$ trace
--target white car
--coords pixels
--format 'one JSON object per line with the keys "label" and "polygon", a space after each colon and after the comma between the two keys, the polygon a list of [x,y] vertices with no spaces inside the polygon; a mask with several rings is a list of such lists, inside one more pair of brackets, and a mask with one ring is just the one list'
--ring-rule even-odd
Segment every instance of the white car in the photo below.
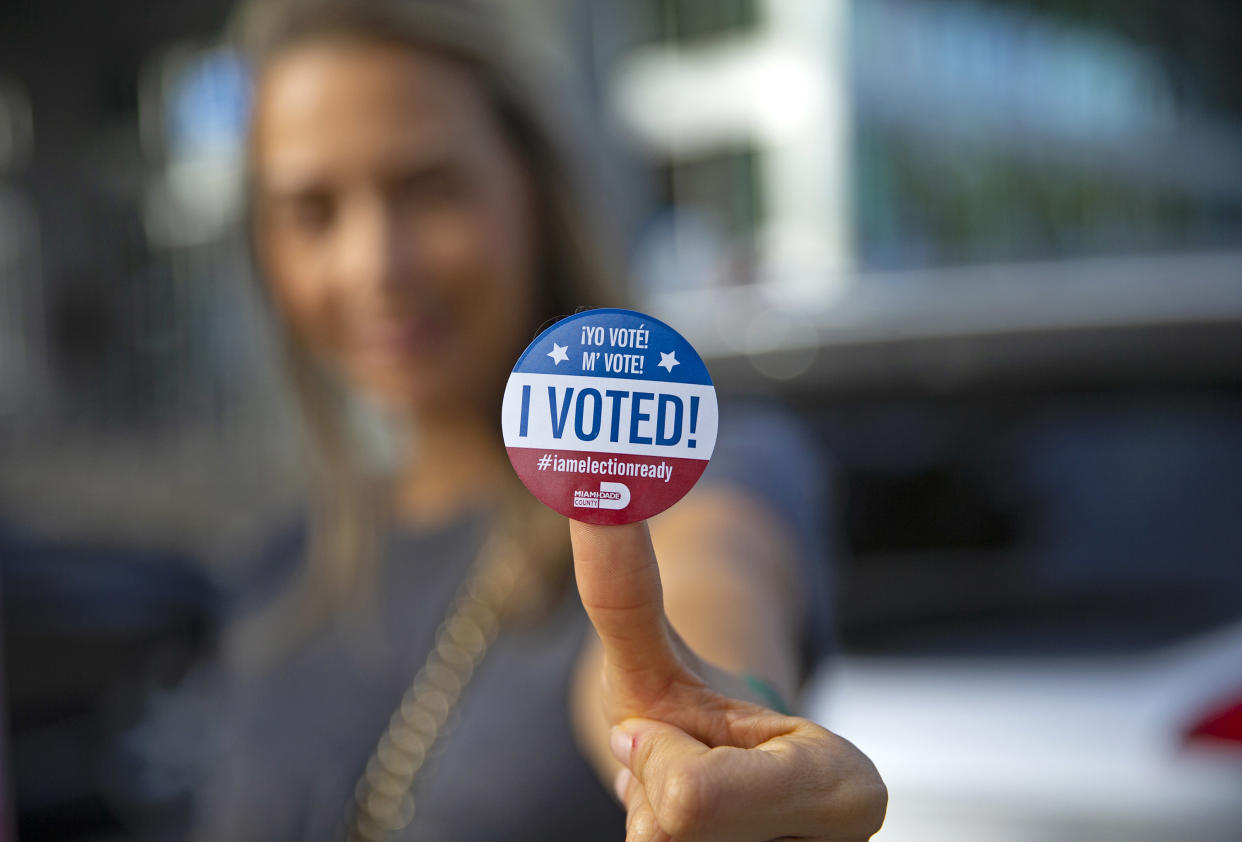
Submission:
{"label": "white car", "polygon": [[842,657],[819,673],[807,702],[807,713],[861,746],[877,765],[890,791],[890,808],[879,842],[1062,842],[1116,840],[1131,842],[1235,842],[1242,839],[1242,623],[1183,643],[1132,657],[1001,659]]}
{"label": "white car", "polygon": [[843,538],[840,584],[841,656],[822,667],[805,701],[808,714],[859,745],[875,761],[890,790],[890,812],[879,842],[1239,842],[1242,838],[1242,393],[1237,379],[1123,376],[1120,370],[1074,382],[1062,377],[922,396],[835,398],[815,416],[841,469]]}

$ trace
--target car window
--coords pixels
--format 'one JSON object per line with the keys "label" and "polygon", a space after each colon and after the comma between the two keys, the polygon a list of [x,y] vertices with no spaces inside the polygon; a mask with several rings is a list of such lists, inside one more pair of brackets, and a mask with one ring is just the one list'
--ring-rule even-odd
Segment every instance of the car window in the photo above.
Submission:
{"label": "car window", "polygon": [[840,610],[843,642],[848,650],[885,653],[1032,654],[1134,651],[1163,645],[1242,618],[1242,394],[1232,389],[1115,389],[1104,391],[865,401],[819,408],[814,417],[839,470]]}

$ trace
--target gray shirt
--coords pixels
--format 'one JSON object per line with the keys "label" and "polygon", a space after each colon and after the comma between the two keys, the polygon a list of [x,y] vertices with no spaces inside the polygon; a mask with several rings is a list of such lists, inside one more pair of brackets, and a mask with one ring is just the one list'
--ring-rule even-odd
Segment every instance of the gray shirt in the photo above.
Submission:
{"label": "gray shirt", "polygon": [[[198,810],[201,836],[209,840],[323,840],[336,838],[354,784],[410,680],[424,660],[451,597],[477,552],[485,524],[479,513],[434,531],[392,533],[384,552],[377,592],[377,635],[357,636],[329,626],[259,676],[225,678],[210,716],[210,747]],[[624,814],[577,749],[570,730],[569,681],[590,626],[571,582],[559,604],[537,627],[507,631],[495,642],[458,705],[459,721],[442,741],[415,785],[415,818],[401,839],[423,840],[575,842],[624,838]],[[785,518],[802,551],[808,615],[805,655],[814,659],[826,643],[829,616],[822,527],[828,515],[819,460],[798,426],[773,411],[738,411],[723,412],[716,452],[702,482],[739,485]],[[296,529],[269,554],[272,568],[292,570],[304,551],[304,533]]]}

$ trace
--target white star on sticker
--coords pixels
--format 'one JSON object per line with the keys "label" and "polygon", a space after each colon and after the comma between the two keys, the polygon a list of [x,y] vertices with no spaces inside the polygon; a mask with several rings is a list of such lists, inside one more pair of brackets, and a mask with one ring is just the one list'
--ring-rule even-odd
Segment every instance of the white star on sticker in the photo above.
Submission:
{"label": "white star on sticker", "polygon": [[668,353],[660,352],[661,360],[657,365],[665,368],[671,374],[673,367],[680,364],[678,360],[675,357],[675,351]]}
{"label": "white star on sticker", "polygon": [[553,351],[549,352],[547,355],[553,360],[554,364],[559,366],[559,362],[567,360],[567,346],[562,346],[554,342]]}

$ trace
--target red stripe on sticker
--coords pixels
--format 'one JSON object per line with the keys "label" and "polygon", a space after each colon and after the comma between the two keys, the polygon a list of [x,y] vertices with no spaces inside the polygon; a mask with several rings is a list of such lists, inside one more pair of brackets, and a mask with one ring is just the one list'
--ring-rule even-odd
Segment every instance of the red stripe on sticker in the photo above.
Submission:
{"label": "red stripe on sticker", "polygon": [[706,459],[677,458],[607,454],[578,451],[508,447],[508,455],[521,481],[544,503],[565,516],[588,523],[618,525],[646,519],[665,510],[690,490],[702,474],[708,463]]}

